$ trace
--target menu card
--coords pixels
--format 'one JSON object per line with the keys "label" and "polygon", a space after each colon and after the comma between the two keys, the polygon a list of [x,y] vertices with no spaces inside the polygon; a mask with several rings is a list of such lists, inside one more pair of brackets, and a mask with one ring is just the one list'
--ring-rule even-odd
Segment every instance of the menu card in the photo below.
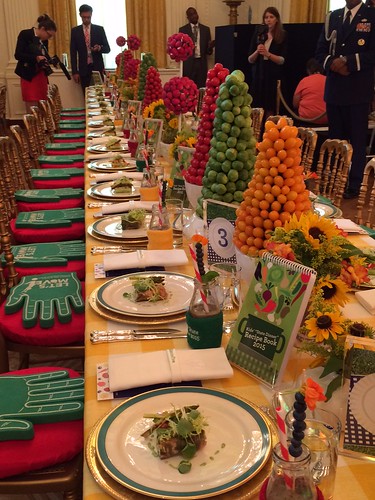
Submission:
{"label": "menu card", "polygon": [[226,350],[227,356],[230,362],[256,377],[269,386],[273,387],[280,381],[286,366],[290,352],[302,321],[316,277],[316,273],[313,269],[266,252],[259,260],[253,276]]}

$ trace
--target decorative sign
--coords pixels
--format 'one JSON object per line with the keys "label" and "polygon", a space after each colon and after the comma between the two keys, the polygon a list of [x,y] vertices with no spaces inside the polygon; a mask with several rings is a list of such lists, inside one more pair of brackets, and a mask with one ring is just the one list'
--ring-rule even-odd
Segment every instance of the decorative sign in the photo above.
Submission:
{"label": "decorative sign", "polygon": [[362,338],[348,335],[345,341],[344,382],[344,387],[347,391],[347,406],[345,420],[344,433],[342,433],[340,443],[340,453],[358,458],[366,458],[374,461],[375,453],[375,340],[366,337]]}
{"label": "decorative sign", "polygon": [[316,277],[316,272],[310,268],[273,255],[266,252],[260,259],[256,268],[226,350],[229,361],[256,377],[270,386],[275,386],[281,378],[286,366],[288,358],[302,320]]}
{"label": "decorative sign", "polygon": [[49,210],[30,212],[22,212],[17,215],[16,224],[16,228],[31,228],[33,229],[43,227],[43,228],[62,227],[70,227],[73,223],[80,222],[84,222],[84,208],[72,208],[74,209]]}
{"label": "decorative sign", "polygon": [[215,200],[209,199],[203,201],[203,214],[208,233],[208,254],[207,258],[209,264],[217,262],[225,262],[236,263],[236,259],[235,246],[233,242],[233,238],[236,216],[236,211],[238,206]]}

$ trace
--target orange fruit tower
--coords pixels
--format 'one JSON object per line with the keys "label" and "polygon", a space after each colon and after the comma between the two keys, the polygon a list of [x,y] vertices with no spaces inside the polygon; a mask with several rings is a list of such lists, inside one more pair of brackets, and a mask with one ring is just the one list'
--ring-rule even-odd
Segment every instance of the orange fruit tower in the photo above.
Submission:
{"label": "orange fruit tower", "polygon": [[237,210],[237,217],[235,225],[234,242],[241,252],[252,257],[257,256],[264,247],[265,241],[270,238],[274,229],[283,226],[293,213],[299,218],[302,213],[311,210],[309,194],[304,182],[303,168],[301,164],[301,149],[302,141],[298,136],[298,127],[288,125],[287,121],[283,116],[276,124],[272,121],[266,121],[262,141],[257,144],[258,153],[254,167],[254,173],[252,178],[243,194],[244,199]]}

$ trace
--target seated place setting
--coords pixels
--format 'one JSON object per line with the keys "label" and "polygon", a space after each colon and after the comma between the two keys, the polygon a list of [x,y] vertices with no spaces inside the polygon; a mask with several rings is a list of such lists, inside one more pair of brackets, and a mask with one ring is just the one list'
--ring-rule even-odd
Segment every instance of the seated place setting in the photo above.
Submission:
{"label": "seated place setting", "polygon": [[[251,99],[242,73],[236,70],[230,74],[218,64],[207,77],[207,87],[202,106],[228,101],[214,119],[205,115],[206,124],[186,146],[195,148],[185,165],[143,153],[142,171],[137,168],[116,170],[109,156],[106,167],[93,166],[91,156],[109,153],[86,150],[86,256],[85,408],[84,423],[85,441],[84,498],[224,498],[301,498],[321,499],[344,498],[344,491],[358,491],[356,498],[371,498],[370,482],[357,480],[356,475],[370,477],[375,453],[373,406],[375,351],[374,287],[375,241],[335,210],[316,211],[305,183],[297,128],[282,117],[276,122],[266,121],[263,137],[257,144],[249,117]],[[187,93],[197,94],[192,85],[177,77],[163,92],[164,102],[179,119],[190,110],[168,99],[167,89],[177,85],[186,85]],[[179,198],[176,186],[184,186],[184,179],[201,190],[194,202]],[[234,140],[227,142],[235,116],[231,111],[235,101],[243,118],[237,120]],[[92,87],[87,90],[87,100],[101,93]],[[203,157],[208,167],[199,172]],[[180,133],[190,140],[191,130]],[[128,162],[128,153],[118,152]]]}

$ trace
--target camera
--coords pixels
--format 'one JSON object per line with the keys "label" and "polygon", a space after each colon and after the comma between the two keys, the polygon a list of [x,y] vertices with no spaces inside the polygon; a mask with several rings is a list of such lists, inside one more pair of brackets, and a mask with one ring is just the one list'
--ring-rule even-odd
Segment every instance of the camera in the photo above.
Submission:
{"label": "camera", "polygon": [[257,29],[257,44],[264,44],[266,41],[268,37],[268,35],[269,27],[266,25],[259,25]]}
{"label": "camera", "polygon": [[53,65],[56,69],[58,65],[63,72],[68,80],[71,80],[71,77],[66,67],[61,61],[57,55],[55,55],[52,57],[47,53],[45,53],[46,60],[41,60],[38,64],[44,72],[47,77],[51,75],[53,72],[51,65]]}

